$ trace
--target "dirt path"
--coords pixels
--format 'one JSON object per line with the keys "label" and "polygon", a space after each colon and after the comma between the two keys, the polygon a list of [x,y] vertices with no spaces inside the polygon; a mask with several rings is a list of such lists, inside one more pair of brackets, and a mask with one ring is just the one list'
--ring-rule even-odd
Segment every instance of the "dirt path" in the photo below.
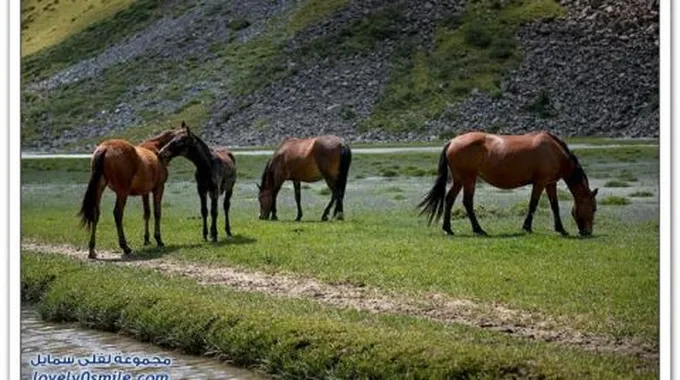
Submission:
{"label": "dirt path", "polygon": [[[457,323],[502,332],[510,335],[540,341],[556,343],[594,351],[610,352],[641,357],[653,361],[658,361],[658,347],[630,340],[586,333],[573,329],[564,321],[559,321],[539,314],[507,308],[501,305],[476,303],[468,300],[455,299],[445,295],[432,293],[415,297],[391,293],[372,288],[345,284],[325,284],[314,279],[282,275],[271,275],[243,269],[223,266],[218,267],[185,262],[164,258],[157,258],[150,260],[121,260],[121,253],[100,250],[95,263],[153,269],[164,273],[191,277],[203,284],[224,286],[245,291],[261,292],[282,297],[301,298],[311,298],[330,305],[365,310],[377,313],[393,313],[425,318],[444,323]],[[61,254],[81,260],[87,260],[87,251],[66,245],[58,246],[31,242],[22,242],[22,250]]]}

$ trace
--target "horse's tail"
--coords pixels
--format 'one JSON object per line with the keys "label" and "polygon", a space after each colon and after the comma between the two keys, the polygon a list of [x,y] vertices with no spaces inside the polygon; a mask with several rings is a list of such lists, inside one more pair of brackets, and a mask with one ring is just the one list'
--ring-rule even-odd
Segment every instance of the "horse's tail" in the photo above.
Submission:
{"label": "horse's tail", "polygon": [[446,154],[450,144],[450,140],[443,148],[439,161],[438,174],[434,185],[427,194],[423,200],[418,206],[421,210],[420,215],[427,214],[428,216],[428,226],[432,221],[434,219],[439,220],[443,212],[446,186],[448,178],[448,160]]}
{"label": "horse's tail", "polygon": [[337,185],[339,191],[344,194],[347,182],[348,174],[351,162],[352,157],[351,150],[347,144],[342,144],[340,150],[340,164]]}
{"label": "horse's tail", "polygon": [[80,227],[86,226],[88,230],[91,229],[92,225],[96,222],[98,205],[97,202],[100,180],[104,171],[104,161],[106,150],[98,150],[94,155],[92,161],[91,176],[83,199],[81,208],[78,214],[81,218]]}

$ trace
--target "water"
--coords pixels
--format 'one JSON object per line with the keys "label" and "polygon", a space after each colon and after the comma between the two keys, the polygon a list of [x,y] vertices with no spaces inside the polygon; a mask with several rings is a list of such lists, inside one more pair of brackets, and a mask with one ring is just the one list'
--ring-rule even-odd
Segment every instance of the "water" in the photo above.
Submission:
{"label": "water", "polygon": [[[39,380],[59,379],[58,374],[64,374],[63,380],[82,380],[107,379],[111,380],[156,379],[174,380],[183,379],[265,379],[263,375],[226,365],[212,358],[184,355],[112,333],[80,328],[73,324],[58,324],[41,321],[35,309],[23,307],[21,311],[21,347],[22,379]],[[132,361],[128,364],[115,364],[112,359],[110,364],[88,364],[94,355],[115,358],[117,354]],[[170,365],[158,364],[153,366],[144,364],[134,365],[135,357],[142,361],[146,359],[153,362],[155,356],[161,360],[169,359]],[[44,362],[47,354],[53,359],[73,358],[74,364],[53,365]]]}
{"label": "water", "polygon": [[[406,147],[386,147],[364,148],[353,148],[352,151],[355,154],[384,154],[405,153],[424,152],[437,153],[441,152],[443,144],[438,146]],[[55,153],[29,152],[21,152],[21,159],[43,159],[66,158],[90,158],[92,154]],[[627,147],[658,147],[658,144],[637,144],[633,145],[619,144],[580,144],[569,144],[570,149],[613,149]],[[245,150],[231,149],[236,156],[243,155],[266,156],[273,154],[273,150]]]}

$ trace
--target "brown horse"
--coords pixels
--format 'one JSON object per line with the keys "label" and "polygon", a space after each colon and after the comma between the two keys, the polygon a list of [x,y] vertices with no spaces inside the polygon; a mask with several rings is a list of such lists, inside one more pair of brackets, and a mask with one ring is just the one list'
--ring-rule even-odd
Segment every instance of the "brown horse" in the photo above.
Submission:
{"label": "brown horse", "polygon": [[[574,203],[571,213],[577,224],[580,234],[584,236],[591,235],[596,205],[595,197],[599,189],[590,190],[587,177],[576,157],[562,140],[547,132],[536,132],[523,135],[496,135],[479,132],[470,132],[454,138],[445,145],[440,157],[438,176],[434,185],[419,206],[422,210],[421,214],[428,214],[430,223],[436,215],[437,221],[444,211],[443,230],[448,234],[453,234],[450,223],[451,209],[459,192],[463,189],[463,203],[474,232],[480,235],[487,235],[477,221],[473,208],[473,199],[477,177],[498,188],[511,189],[532,184],[532,190],[528,213],[523,225],[524,231],[531,232],[533,216],[542,192],[546,189],[554,218],[554,229],[564,235],[567,234],[560,220],[556,183],[563,178],[574,198]],[[448,173],[450,168],[453,184],[445,195]]]}
{"label": "brown horse", "polygon": [[114,210],[114,217],[118,234],[119,244],[125,255],[129,255],[133,251],[127,244],[122,225],[123,213],[128,196],[141,196],[143,201],[145,229],[144,240],[145,245],[150,244],[149,237],[149,220],[150,216],[149,199],[149,193],[153,193],[154,213],[154,236],[158,246],[163,247],[160,230],[161,204],[164,189],[164,185],[168,175],[165,163],[161,162],[157,155],[160,148],[171,140],[176,135],[176,130],[168,130],[136,146],[127,141],[118,139],[107,140],[98,145],[93,154],[91,162],[91,176],[84,196],[79,214],[81,218],[81,226],[86,226],[91,232],[89,244],[89,258],[96,259],[95,246],[96,229],[100,214],[100,203],[103,192],[107,186],[116,193],[116,202]]}
{"label": "brown horse", "polygon": [[203,222],[203,238],[207,241],[207,216],[208,212],[207,205],[207,194],[210,193],[211,203],[211,214],[212,220],[210,234],[213,242],[217,242],[217,234],[216,221],[218,214],[218,197],[225,192],[224,204],[225,220],[225,231],[228,236],[232,236],[229,220],[230,201],[237,175],[235,158],[231,152],[225,148],[221,149],[211,149],[197,136],[193,134],[183,120],[181,131],[158,153],[161,158],[168,161],[179,155],[183,156],[193,163],[196,168],[195,175],[199,197],[201,202],[201,211]]}
{"label": "brown horse", "polygon": [[270,213],[272,221],[277,219],[276,198],[284,181],[293,180],[297,210],[296,222],[302,219],[302,211],[300,201],[301,195],[300,182],[313,182],[324,179],[332,192],[331,200],[323,212],[321,220],[326,222],[331,207],[337,202],[332,216],[339,220],[343,220],[343,203],[348,173],[351,162],[351,151],[349,147],[340,137],[329,135],[303,139],[287,138],[281,143],[267,163],[262,175],[261,184],[258,184],[260,209],[260,219],[269,219]]}

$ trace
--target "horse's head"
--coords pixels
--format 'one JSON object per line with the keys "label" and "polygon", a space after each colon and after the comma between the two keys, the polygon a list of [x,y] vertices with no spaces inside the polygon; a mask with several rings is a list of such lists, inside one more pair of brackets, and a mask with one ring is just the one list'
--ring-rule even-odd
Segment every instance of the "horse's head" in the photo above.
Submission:
{"label": "horse's head", "polygon": [[586,183],[581,191],[576,192],[574,195],[574,204],[572,208],[571,213],[578,227],[581,236],[589,236],[592,234],[594,215],[596,211],[596,196],[598,192],[597,188],[592,191],[591,192]]}
{"label": "horse's head", "polygon": [[175,133],[173,138],[166,144],[163,147],[159,152],[159,157],[167,161],[168,161],[175,157],[186,154],[190,146],[194,144],[195,137],[183,120],[180,129]]}
{"label": "horse's head", "polygon": [[270,167],[270,161],[268,161],[264,169],[262,176],[261,183],[257,184],[258,190],[258,198],[260,205],[260,214],[259,219],[268,220],[272,211],[273,203],[273,185],[271,180],[268,180]]}

